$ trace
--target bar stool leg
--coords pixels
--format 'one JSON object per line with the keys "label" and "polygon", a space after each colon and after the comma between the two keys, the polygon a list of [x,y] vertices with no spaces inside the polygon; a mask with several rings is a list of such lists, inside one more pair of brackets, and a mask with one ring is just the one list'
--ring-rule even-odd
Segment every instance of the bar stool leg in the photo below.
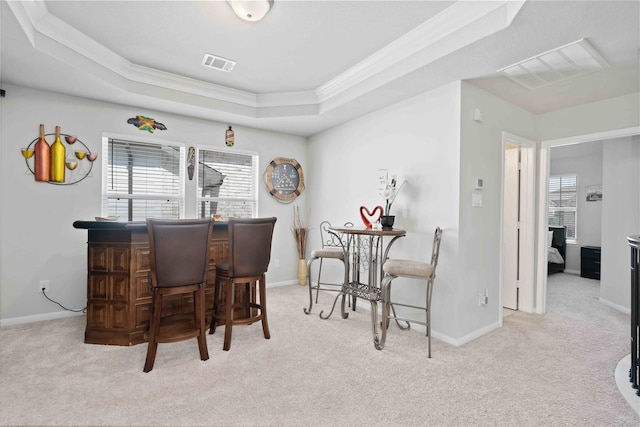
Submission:
{"label": "bar stool leg", "polygon": [[228,351],[230,348],[231,339],[232,335],[233,319],[233,308],[235,296],[234,295],[235,291],[233,281],[230,280],[226,282],[225,287],[226,294],[225,298],[226,302],[225,311],[225,330],[223,348],[224,351]]}
{"label": "bar stool leg", "polygon": [[265,290],[266,288],[264,275],[259,279],[260,301],[261,320],[262,324],[263,332],[265,339],[270,339],[270,333],[268,325],[267,317],[266,298],[266,294]]}
{"label": "bar stool leg", "polygon": [[[307,308],[303,308],[303,310],[305,314],[310,314],[313,304],[313,294],[312,290],[313,290],[311,279],[311,266],[314,261],[319,258],[310,258],[308,262],[307,263],[307,280],[309,295],[309,307]],[[317,293],[316,295],[316,305],[317,303]],[[319,284],[318,283],[318,288],[319,288]],[[319,293],[319,289],[318,290]]]}
{"label": "bar stool leg", "polygon": [[[390,295],[391,283],[395,276],[388,275],[383,278],[381,285],[381,297],[382,311],[380,329],[381,329],[380,336],[374,335],[374,344],[377,350],[381,350],[384,348],[386,339],[387,330],[389,325]],[[374,327],[377,328],[377,321]]]}

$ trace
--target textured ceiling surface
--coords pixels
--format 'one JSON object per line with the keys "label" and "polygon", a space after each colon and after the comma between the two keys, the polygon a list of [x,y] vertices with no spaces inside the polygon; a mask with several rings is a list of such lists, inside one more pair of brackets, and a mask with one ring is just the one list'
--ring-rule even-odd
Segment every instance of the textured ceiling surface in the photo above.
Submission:
{"label": "textured ceiling surface", "polygon": [[[225,1],[44,1],[7,3],[3,0],[0,11],[1,24],[0,79],[5,82],[96,99],[308,136],[388,104],[453,81],[466,80],[536,114],[615,96],[638,92],[638,52],[640,48],[640,2],[634,1],[478,1],[277,1],[264,20],[253,24],[238,19]],[[498,69],[585,37],[609,64],[609,69],[531,91],[495,73]],[[238,62],[229,74],[200,65],[205,52]]]}

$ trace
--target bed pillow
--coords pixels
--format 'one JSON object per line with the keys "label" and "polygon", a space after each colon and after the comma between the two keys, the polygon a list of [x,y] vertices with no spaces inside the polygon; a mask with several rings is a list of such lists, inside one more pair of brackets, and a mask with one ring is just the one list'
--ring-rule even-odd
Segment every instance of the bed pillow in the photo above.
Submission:
{"label": "bed pillow", "polygon": [[548,247],[552,247],[553,239],[554,232],[552,231],[548,231],[547,241],[548,245]]}

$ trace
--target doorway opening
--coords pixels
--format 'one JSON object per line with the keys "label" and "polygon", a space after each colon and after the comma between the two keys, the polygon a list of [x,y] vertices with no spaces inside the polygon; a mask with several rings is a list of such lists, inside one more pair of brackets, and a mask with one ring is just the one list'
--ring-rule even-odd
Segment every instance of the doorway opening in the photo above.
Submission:
{"label": "doorway opening", "polygon": [[559,146],[577,144],[602,140],[603,141],[624,137],[640,135],[640,127],[628,128],[564,138],[542,141],[540,153],[539,184],[538,223],[537,246],[536,250],[537,254],[537,261],[535,290],[535,313],[542,314],[546,312],[547,282],[547,262],[546,233],[548,229],[548,187],[550,164],[550,148]]}

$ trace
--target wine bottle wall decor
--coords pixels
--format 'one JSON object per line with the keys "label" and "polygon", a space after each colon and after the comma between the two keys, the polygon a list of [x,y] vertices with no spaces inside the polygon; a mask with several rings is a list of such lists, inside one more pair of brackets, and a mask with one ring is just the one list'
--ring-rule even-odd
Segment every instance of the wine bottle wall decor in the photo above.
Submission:
{"label": "wine bottle wall decor", "polygon": [[48,182],[50,178],[50,170],[51,166],[50,153],[50,147],[45,138],[45,132],[44,125],[41,123],[39,137],[35,145],[34,151],[30,149],[30,146],[23,150],[22,153],[26,160],[28,165],[28,159],[35,154],[34,167],[35,171],[34,173],[36,181],[41,181]]}
{"label": "wine bottle wall decor", "polygon": [[56,126],[55,140],[51,147],[51,168],[50,181],[58,183],[62,183],[65,182],[65,173],[66,147],[62,143],[60,137],[60,126]]}
{"label": "wine bottle wall decor", "polygon": [[[97,158],[97,154],[91,152],[89,148],[76,136],[62,133],[60,126],[56,126],[55,133],[45,134],[45,126],[41,123],[39,135],[25,148],[20,149],[28,169],[26,174],[33,174],[36,181],[45,182],[58,185],[71,185],[81,181],[91,174],[93,163]],[[47,136],[52,140],[51,145],[47,140]]]}

